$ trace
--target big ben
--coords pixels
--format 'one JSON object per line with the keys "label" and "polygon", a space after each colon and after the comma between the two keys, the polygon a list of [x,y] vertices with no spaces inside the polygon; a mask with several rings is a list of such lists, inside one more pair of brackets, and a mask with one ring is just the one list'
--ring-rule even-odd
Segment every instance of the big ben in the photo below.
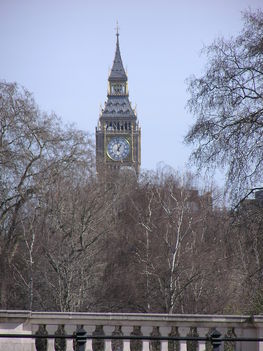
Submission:
{"label": "big ben", "polygon": [[116,39],[116,49],[113,64],[108,79],[108,90],[107,99],[101,112],[96,130],[96,161],[97,173],[100,175],[107,175],[108,172],[118,173],[122,169],[130,169],[135,171],[138,176],[141,160],[141,133],[137,118],[136,111],[132,108],[129,100],[128,85],[128,80],[127,75],[124,69],[121,57],[119,43],[119,34],[117,28]]}

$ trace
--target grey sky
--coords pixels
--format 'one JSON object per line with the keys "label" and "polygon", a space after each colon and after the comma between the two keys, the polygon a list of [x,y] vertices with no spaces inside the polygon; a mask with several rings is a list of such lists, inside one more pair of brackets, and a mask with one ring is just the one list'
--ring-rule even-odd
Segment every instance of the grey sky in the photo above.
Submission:
{"label": "grey sky", "polygon": [[201,48],[220,35],[227,37],[237,34],[241,28],[241,11],[249,7],[253,9],[262,7],[263,0],[192,0],[132,1],[47,0],[0,0],[0,33],[1,37],[0,78],[9,81],[16,81],[32,91],[40,108],[49,112],[54,111],[67,123],[75,123],[77,127],[93,134],[99,116],[100,106],[106,100],[108,72],[113,60],[116,40],[114,28],[118,19],[120,30],[120,46],[123,62],[128,71],[130,99],[137,108],[138,117],[142,128],[142,168],[154,169],[159,161],[163,161],[176,169],[183,170],[187,161],[190,149],[181,143],[193,118],[184,110],[187,99],[185,79],[192,74],[200,75],[206,61],[200,54]]}

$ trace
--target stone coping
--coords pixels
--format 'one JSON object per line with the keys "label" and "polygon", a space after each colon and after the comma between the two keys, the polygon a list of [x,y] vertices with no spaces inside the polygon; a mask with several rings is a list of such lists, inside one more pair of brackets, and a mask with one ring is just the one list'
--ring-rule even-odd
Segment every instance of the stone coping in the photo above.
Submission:
{"label": "stone coping", "polygon": [[188,326],[211,327],[218,326],[227,327],[231,326],[233,327],[244,326],[252,327],[258,325],[263,324],[263,315],[257,315],[253,316],[245,315],[223,315],[189,314],[180,314],[126,313],[103,313],[81,312],[47,312],[19,310],[0,310],[0,323],[10,323],[25,322],[32,325],[45,324],[49,325],[60,324],[72,324],[95,325],[120,325],[131,326],[135,325],[148,326]]}

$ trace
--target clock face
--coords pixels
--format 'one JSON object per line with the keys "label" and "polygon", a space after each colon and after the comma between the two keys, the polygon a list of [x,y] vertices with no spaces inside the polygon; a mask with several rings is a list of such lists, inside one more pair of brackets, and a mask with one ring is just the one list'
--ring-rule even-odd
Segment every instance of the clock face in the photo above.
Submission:
{"label": "clock face", "polygon": [[115,161],[119,161],[123,160],[129,155],[130,149],[130,145],[128,141],[123,137],[113,137],[109,142],[107,148],[107,153],[110,158]]}

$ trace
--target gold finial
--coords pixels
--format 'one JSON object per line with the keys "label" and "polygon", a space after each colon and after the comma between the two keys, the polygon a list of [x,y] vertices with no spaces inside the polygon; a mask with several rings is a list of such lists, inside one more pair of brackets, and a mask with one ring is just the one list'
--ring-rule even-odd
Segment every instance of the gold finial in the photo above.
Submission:
{"label": "gold finial", "polygon": [[118,24],[118,20],[116,23],[116,29],[115,27],[116,33],[117,38],[119,35],[119,30],[120,28]]}

